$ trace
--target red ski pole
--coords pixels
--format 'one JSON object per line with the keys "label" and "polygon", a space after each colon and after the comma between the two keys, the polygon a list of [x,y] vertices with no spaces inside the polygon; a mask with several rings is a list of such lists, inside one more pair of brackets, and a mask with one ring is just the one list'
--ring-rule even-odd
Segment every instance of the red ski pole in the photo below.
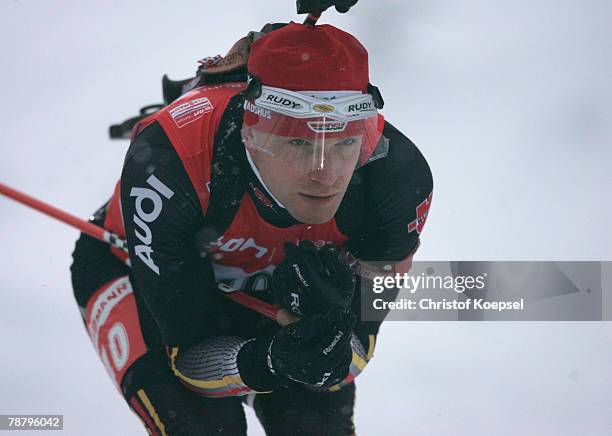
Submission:
{"label": "red ski pole", "polygon": [[14,200],[78,229],[92,237],[110,244],[115,247],[127,252],[126,242],[117,235],[102,228],[90,222],[81,219],[24,193],[18,191],[4,184],[0,183],[0,193]]}
{"label": "red ski pole", "polygon": [[[88,235],[127,252],[127,245],[126,241],[115,234],[90,222],[86,221],[30,196],[0,183],[0,193],[18,202],[50,216],[60,221],[78,229]],[[217,287],[226,297],[237,303],[274,320],[279,320],[279,310],[274,306],[233,288],[223,283],[218,283]]]}

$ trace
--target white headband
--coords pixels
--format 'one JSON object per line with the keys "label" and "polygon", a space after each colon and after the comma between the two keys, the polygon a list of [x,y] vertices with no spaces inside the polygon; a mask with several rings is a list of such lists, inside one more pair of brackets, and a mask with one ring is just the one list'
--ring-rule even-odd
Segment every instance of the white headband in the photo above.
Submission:
{"label": "white headband", "polygon": [[[267,109],[295,118],[307,118],[323,116],[342,121],[349,121],[363,119],[376,116],[378,112],[372,95],[368,94],[355,93],[355,91],[342,91],[324,92],[317,91],[306,93],[295,92],[267,86],[262,86],[260,96],[255,100],[255,104],[259,107]],[[312,93],[320,95],[315,97]]]}

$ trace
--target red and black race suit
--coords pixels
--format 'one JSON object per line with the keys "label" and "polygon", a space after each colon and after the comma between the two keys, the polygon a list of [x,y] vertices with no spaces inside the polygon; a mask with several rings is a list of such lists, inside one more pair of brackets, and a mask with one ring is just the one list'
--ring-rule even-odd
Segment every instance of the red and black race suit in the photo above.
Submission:
{"label": "red and black race suit", "polygon": [[[249,339],[278,329],[277,324],[222,298],[216,289],[216,282],[221,281],[271,303],[271,274],[284,257],[283,243],[309,240],[320,246],[327,243],[344,248],[361,260],[401,262],[411,258],[419,244],[419,237],[428,214],[433,184],[429,166],[416,146],[390,123],[385,122],[383,134],[389,141],[388,155],[371,162],[355,171],[335,217],[322,225],[300,223],[275,202],[253,172],[247,160],[240,135],[243,111],[243,83],[198,87],[136,126],[119,182],[112,197],[103,210],[103,226],[128,240],[131,271],[117,271],[117,277],[129,273],[129,281],[106,283],[100,278],[80,303],[90,334],[96,333],[103,312],[96,318],[94,310],[115,294],[102,288],[114,286],[125,293],[123,315],[115,314],[117,319],[126,318],[129,310],[139,319],[142,332],[127,332],[124,339],[135,342],[134,355],[123,356],[123,370],[113,369],[118,386],[126,369],[148,350],[157,353],[163,349],[169,354],[171,371],[184,385],[204,396],[236,396],[254,391],[243,379],[253,379],[256,368],[237,368],[236,351]],[[334,388],[338,389],[352,381],[372,356],[380,322],[358,322],[354,331],[354,359],[349,378]],[[189,360],[180,367],[177,363],[181,355],[194,356],[193,350],[206,350],[206,358],[188,375]],[[112,253],[122,261],[126,261],[126,254],[113,248]],[[106,345],[94,344],[100,349],[119,347],[111,341]],[[120,306],[114,305],[108,311],[111,317]]]}

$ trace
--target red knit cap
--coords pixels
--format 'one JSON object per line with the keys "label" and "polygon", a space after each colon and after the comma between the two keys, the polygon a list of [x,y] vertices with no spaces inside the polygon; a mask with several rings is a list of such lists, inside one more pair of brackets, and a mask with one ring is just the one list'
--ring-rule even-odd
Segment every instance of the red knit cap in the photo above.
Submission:
{"label": "red knit cap", "polygon": [[331,25],[319,25],[311,27],[295,23],[291,23],[286,26],[271,32],[252,44],[248,64],[248,71],[264,85],[296,91],[338,91],[343,90],[366,91],[369,80],[367,51],[355,37]]}

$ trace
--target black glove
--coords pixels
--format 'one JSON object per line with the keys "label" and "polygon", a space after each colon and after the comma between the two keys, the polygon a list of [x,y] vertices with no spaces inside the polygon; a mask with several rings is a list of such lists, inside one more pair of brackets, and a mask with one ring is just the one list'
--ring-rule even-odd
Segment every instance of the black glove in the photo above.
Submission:
{"label": "black glove", "polygon": [[352,352],[350,343],[354,321],[350,315],[340,316],[336,320],[331,316],[316,315],[310,318],[305,318],[281,329],[274,337],[269,347],[268,356],[268,366],[271,372],[286,379],[313,386],[326,387],[337,383],[345,378],[348,374],[352,357]]}
{"label": "black glove", "polygon": [[244,345],[238,354],[238,366],[242,379],[248,386],[257,391],[275,390],[280,385],[291,381],[318,387],[327,387],[339,383],[348,375],[352,358],[352,351],[350,343],[355,319],[351,314],[336,312],[325,316],[321,315],[305,318],[282,328],[272,337],[260,337]]}
{"label": "black glove", "polygon": [[312,241],[301,241],[299,246],[289,243],[284,245],[286,257],[274,271],[272,287],[276,301],[284,308],[299,315],[309,316],[317,314],[324,314],[332,310],[349,311],[355,290],[355,278],[348,265],[335,247],[331,245],[327,245],[318,251]]}

